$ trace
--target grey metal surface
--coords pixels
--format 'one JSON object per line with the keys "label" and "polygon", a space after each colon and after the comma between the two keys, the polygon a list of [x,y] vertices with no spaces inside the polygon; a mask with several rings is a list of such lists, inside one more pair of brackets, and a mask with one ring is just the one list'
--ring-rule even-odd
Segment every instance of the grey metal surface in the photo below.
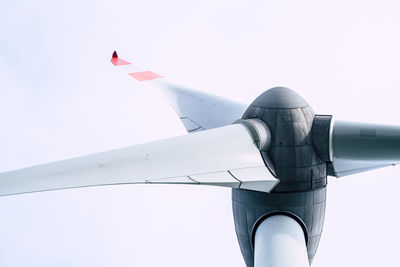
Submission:
{"label": "grey metal surface", "polygon": [[265,108],[299,108],[303,107],[308,106],[308,103],[299,95],[295,92],[285,87],[275,87],[268,90],[255,99],[252,105],[255,106],[259,106]]}
{"label": "grey metal surface", "polygon": [[254,266],[257,267],[309,267],[305,238],[303,230],[301,226],[296,220],[289,216],[283,215],[275,215],[267,218],[260,223],[256,231],[254,245],[255,250],[254,255]]}
{"label": "grey metal surface", "polygon": [[312,140],[316,150],[319,156],[326,162],[331,162],[331,149],[330,145],[332,117],[331,115],[315,115],[313,122],[312,131]]}
{"label": "grey metal surface", "polygon": [[362,123],[342,121],[335,121],[333,125],[332,140],[332,152],[333,156],[332,163],[335,176],[339,177],[383,167],[394,165],[400,163],[400,126],[384,125],[378,124]]}
{"label": "grey metal surface", "polygon": [[244,114],[243,119],[257,118],[265,122],[271,132],[272,140],[269,151],[261,151],[265,162],[270,161],[280,182],[270,194],[261,193],[244,190],[233,189],[232,194],[235,228],[243,256],[248,267],[252,267],[254,263],[253,237],[257,221],[267,214],[287,212],[298,216],[307,229],[307,250],[310,263],[316,252],[322,230],[325,212],[326,184],[326,162],[318,155],[312,140],[312,126],[314,118],[314,112],[301,96],[287,88],[278,87],[269,90],[260,95],[249,107]]}
{"label": "grey metal surface", "polygon": [[[243,116],[243,119],[257,118],[265,122],[270,130],[272,136],[270,148],[267,151],[261,150],[263,157],[268,156],[273,163],[276,175],[280,180],[280,184],[273,190],[282,192],[291,191],[301,191],[310,190],[326,185],[326,162],[320,158],[313,144],[311,130],[314,118],[314,112],[310,106],[298,107],[297,103],[305,102],[303,98],[294,92],[286,88],[278,87],[269,90],[258,97],[249,107]],[[283,103],[281,108],[270,108],[270,102],[274,102],[274,98],[277,94],[278,101],[274,105],[278,107],[278,102],[283,100],[286,93],[290,103]],[[269,100],[265,108],[261,106],[261,100],[266,100],[268,96]],[[291,102],[295,108],[288,108]],[[281,91],[280,93],[270,94],[270,91],[276,92]],[[299,99],[297,102],[294,98],[297,95]]]}

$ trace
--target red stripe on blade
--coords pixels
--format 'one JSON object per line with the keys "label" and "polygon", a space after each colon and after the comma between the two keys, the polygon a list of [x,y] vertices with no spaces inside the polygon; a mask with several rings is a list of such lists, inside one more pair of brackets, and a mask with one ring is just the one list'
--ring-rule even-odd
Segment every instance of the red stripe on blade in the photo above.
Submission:
{"label": "red stripe on blade", "polygon": [[146,81],[155,79],[164,77],[160,75],[150,71],[144,71],[142,72],[129,73],[130,76],[134,78],[138,81]]}
{"label": "red stripe on blade", "polygon": [[115,58],[114,56],[111,60],[112,64],[116,66],[125,65],[127,65],[132,64],[128,62],[119,58]]}

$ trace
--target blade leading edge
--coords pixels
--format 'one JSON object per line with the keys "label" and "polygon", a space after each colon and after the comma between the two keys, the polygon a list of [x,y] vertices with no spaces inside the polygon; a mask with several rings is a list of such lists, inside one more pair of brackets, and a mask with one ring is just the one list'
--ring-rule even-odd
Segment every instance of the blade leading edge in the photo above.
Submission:
{"label": "blade leading edge", "polygon": [[60,189],[105,185],[146,183],[151,184],[176,184],[211,185],[247,189],[265,192],[269,192],[278,182],[265,165],[249,128],[242,124],[236,124],[228,126],[163,140],[71,159],[41,165],[3,173],[0,174],[0,196]]}

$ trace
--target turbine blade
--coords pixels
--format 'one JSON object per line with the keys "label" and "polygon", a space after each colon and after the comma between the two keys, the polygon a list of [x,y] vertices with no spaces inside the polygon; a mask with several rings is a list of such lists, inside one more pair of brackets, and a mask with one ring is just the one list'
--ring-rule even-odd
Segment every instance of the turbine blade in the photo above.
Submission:
{"label": "turbine blade", "polygon": [[7,195],[70,188],[104,185],[145,183],[150,184],[200,184],[240,188],[268,192],[279,182],[268,170],[255,143],[256,142],[248,127],[243,124],[235,124],[219,128],[149,143],[56,162],[3,173],[0,174],[0,195]]}
{"label": "turbine blade", "polygon": [[114,52],[111,61],[115,66],[124,71],[136,81],[141,83],[153,89],[162,96],[165,100],[175,111],[189,133],[209,129],[230,125],[235,121],[241,118],[248,105],[229,100],[221,97],[190,89],[167,80],[161,75],[139,66],[119,58],[115,50]]}
{"label": "turbine blade", "polygon": [[400,161],[400,126],[387,125],[340,121],[335,121],[333,127],[331,144],[332,156],[332,163],[335,176],[339,177],[349,175],[374,169],[398,164]]}

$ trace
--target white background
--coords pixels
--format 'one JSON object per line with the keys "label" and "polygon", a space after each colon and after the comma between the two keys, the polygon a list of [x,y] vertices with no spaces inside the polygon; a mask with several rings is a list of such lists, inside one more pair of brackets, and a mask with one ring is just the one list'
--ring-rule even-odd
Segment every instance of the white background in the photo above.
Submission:
{"label": "white background", "polygon": [[[0,171],[8,170],[183,134],[184,130],[173,111],[155,95],[115,69],[109,62],[112,51],[117,49],[121,57],[141,64],[182,84],[248,103],[265,90],[278,85],[289,87],[303,96],[319,114],[332,114],[338,119],[399,124],[400,70],[399,1],[242,1],[238,0],[204,1],[155,0],[137,1],[20,1],[2,0],[0,8]],[[208,187],[135,185],[89,188],[0,197],[0,266],[14,267],[19,266],[244,266],[234,230],[229,189]],[[329,178],[327,211],[324,232],[312,266],[399,266],[400,219],[398,215],[400,167],[394,167],[339,179]]]}

